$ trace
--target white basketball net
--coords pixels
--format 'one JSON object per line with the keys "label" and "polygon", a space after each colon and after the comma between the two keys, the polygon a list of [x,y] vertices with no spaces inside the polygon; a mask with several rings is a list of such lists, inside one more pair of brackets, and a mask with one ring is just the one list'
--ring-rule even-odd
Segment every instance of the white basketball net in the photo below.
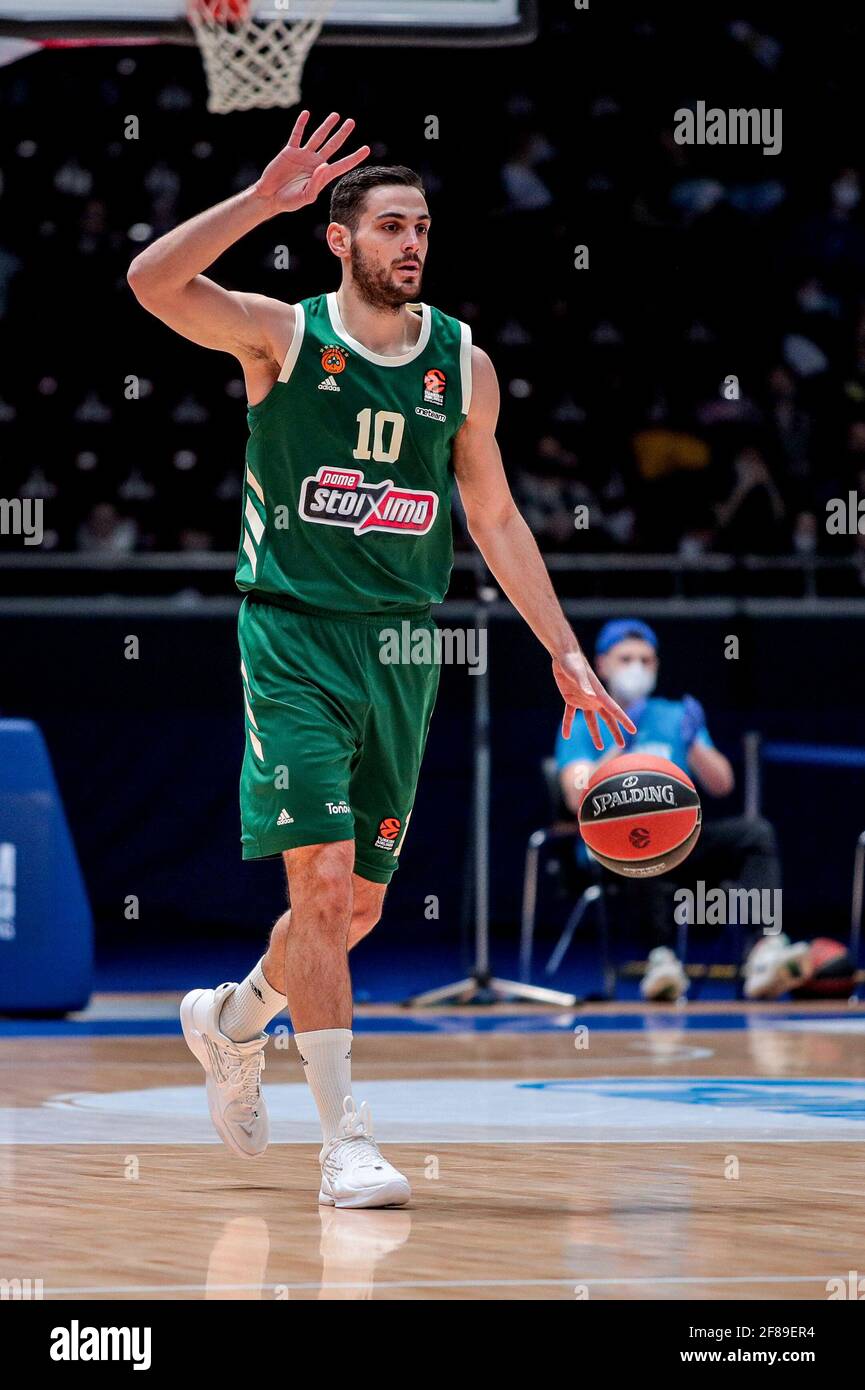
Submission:
{"label": "white basketball net", "polygon": [[219,113],[277,106],[290,107],[300,100],[300,80],[308,53],[319,33],[332,0],[316,0],[305,5],[310,17],[291,20],[285,0],[269,0],[268,10],[276,18],[255,18],[251,12],[255,5],[254,0],[189,0],[188,17],[201,51],[208,85],[208,111]]}

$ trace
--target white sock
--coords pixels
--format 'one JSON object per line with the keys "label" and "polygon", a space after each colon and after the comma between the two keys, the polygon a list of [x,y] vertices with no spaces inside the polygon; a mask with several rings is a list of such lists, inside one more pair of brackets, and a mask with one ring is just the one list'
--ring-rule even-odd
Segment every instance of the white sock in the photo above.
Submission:
{"label": "white sock", "polygon": [[351,1029],[324,1029],[295,1034],[295,1040],[319,1114],[325,1143],[336,1136],[344,1111],[343,1106],[344,1098],[352,1094],[351,1079],[351,1059],[352,1033]]}
{"label": "white sock", "polygon": [[263,957],[249,974],[225,1001],[220,1012],[218,1023],[221,1032],[227,1037],[236,1042],[248,1041],[259,1036],[269,1022],[287,1006],[286,998],[270,986],[262,972]]}

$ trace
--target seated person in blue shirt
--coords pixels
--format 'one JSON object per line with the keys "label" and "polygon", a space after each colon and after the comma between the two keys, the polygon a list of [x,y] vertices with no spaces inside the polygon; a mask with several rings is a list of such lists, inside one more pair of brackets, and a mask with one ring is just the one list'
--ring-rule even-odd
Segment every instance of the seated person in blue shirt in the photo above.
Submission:
{"label": "seated person in blue shirt", "polygon": [[[647,624],[635,619],[619,619],[605,623],[596,642],[596,670],[609,691],[638,727],[636,735],[626,735],[626,753],[639,752],[664,757],[691,774],[702,793],[714,797],[728,796],[736,783],[730,762],[712,743],[701,704],[689,694],[676,701],[654,696],[659,664],[657,636]],[[780,887],[780,871],[774,832],[768,821],[738,816],[704,823],[700,838],[688,859],[670,875],[635,881],[618,878],[620,904],[629,918],[646,924],[655,942],[640,989],[645,998],[671,1000],[685,996],[689,979],[671,947],[675,932],[673,892],[680,881],[701,878],[712,886],[731,881],[745,889]],[[603,728],[604,752],[599,755],[583,722],[575,723],[566,741],[560,730],[555,751],[562,796],[569,810],[576,816],[582,791],[597,765],[620,754]],[[589,863],[586,846],[578,840],[577,855],[580,863]],[[615,876],[601,871],[609,882]]]}

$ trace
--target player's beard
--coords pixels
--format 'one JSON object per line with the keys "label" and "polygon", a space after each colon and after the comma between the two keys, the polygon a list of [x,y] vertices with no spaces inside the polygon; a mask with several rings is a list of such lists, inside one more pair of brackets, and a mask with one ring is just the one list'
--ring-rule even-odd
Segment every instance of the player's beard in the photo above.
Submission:
{"label": "player's beard", "polygon": [[392,280],[393,268],[386,270],[372,264],[365,258],[357,245],[352,243],[350,255],[353,281],[362,298],[374,309],[398,311],[403,305],[416,299],[420,292],[422,275],[422,266],[418,260],[418,280],[411,285],[398,285]]}

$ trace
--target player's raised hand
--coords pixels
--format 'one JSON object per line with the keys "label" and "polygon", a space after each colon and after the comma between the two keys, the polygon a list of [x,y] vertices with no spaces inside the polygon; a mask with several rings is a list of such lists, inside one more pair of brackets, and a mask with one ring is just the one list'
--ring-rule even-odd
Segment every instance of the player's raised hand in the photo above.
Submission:
{"label": "player's raised hand", "polygon": [[597,718],[602,718],[610,731],[617,746],[624,747],[625,742],[620,725],[632,734],[636,732],[636,727],[625,712],[610,696],[581,652],[577,651],[553,660],[553,674],[566,706],[562,726],[563,737],[567,739],[570,735],[576,710],[582,711],[596,749],[603,751],[603,743]]}
{"label": "player's raised hand", "polygon": [[339,113],[331,113],[302,144],[310,113],[304,109],[298,116],[287,145],[267,166],[255,185],[255,191],[273,204],[273,212],[292,211],[312,203],[326,185],[358,165],[370,152],[370,147],[365,145],[333,162],[329,162],[349,137],[355,126],[355,121],[349,118],[340,123]]}

